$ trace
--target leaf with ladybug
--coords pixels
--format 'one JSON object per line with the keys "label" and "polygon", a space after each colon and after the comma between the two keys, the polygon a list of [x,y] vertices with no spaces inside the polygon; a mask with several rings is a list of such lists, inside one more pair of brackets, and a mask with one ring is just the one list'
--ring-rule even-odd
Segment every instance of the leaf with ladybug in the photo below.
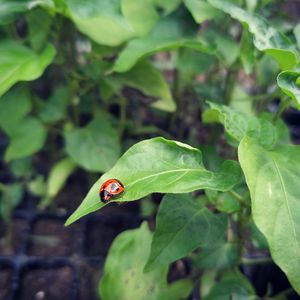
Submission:
{"label": "leaf with ladybug", "polygon": [[[101,208],[111,202],[126,202],[140,199],[152,193],[186,193],[201,189],[209,189],[221,191],[227,191],[233,188],[236,184],[240,182],[241,175],[239,165],[234,161],[225,161],[221,166],[219,172],[213,172],[206,169],[202,161],[202,154],[200,150],[183,143],[158,137],[140,142],[131,147],[117,162],[113,168],[102,176],[92,187],[81,204],[66,222],[67,226],[84,216]],[[107,203],[100,202],[99,191],[104,182],[114,178],[119,180],[124,187],[124,192],[111,198]]]}

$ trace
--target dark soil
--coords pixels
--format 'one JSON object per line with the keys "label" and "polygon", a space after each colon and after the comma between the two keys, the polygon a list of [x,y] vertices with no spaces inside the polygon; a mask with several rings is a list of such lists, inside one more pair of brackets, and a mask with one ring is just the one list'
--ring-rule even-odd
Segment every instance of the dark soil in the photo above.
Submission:
{"label": "dark soil", "polygon": [[39,268],[33,269],[29,269],[25,271],[22,277],[20,291],[17,299],[28,300],[66,300],[71,299],[72,289],[72,282],[73,274],[72,268],[66,266],[62,267],[53,269],[45,269]]}
{"label": "dark soil", "polygon": [[0,266],[0,300],[6,300],[10,298],[11,296],[11,282],[13,270],[9,268]]}
{"label": "dark soil", "polygon": [[40,218],[34,223],[28,251],[28,255],[33,256],[70,256],[75,253],[81,251],[81,245],[80,224],[77,223],[71,226],[67,227],[64,226],[64,220],[57,219],[51,218]]}

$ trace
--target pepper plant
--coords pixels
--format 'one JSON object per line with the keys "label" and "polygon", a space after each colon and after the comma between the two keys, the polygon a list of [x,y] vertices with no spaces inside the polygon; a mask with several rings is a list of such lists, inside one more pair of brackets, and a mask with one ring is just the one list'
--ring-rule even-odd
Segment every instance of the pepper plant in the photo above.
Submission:
{"label": "pepper plant", "polygon": [[[87,1],[65,0],[14,1],[0,0],[0,126],[5,138],[3,153],[5,169],[11,173],[15,181],[1,184],[1,214],[7,218],[26,190],[40,197],[39,207],[43,209],[51,205],[70,175],[80,167],[91,180],[95,174],[101,174],[77,209],[66,222],[66,226],[114,202],[147,201],[152,193],[166,193],[159,207],[153,234],[144,222],[139,229],[120,234],[113,243],[106,264],[99,291],[102,299],[174,299],[187,298],[196,282],[200,283],[200,294],[203,299],[224,299],[234,295],[248,299],[256,297],[256,290],[237,267],[266,261],[268,257],[253,257],[250,248],[269,250],[272,259],[286,275],[294,291],[300,295],[300,210],[298,186],[300,175],[300,149],[291,139],[289,130],[282,117],[286,111],[300,109],[299,66],[300,27],[289,9],[289,1],[211,0],[93,0]],[[191,275],[168,285],[167,272],[169,264],[187,257],[192,267]],[[106,180],[116,178],[124,184],[125,192],[104,204],[99,200],[99,188]],[[41,171],[36,165],[46,156],[49,161]],[[267,296],[276,294],[272,286]],[[286,297],[285,291],[277,297]]]}

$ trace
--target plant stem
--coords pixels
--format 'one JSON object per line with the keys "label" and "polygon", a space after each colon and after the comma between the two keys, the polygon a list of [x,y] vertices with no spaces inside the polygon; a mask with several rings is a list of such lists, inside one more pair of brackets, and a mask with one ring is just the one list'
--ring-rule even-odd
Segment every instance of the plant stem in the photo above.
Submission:
{"label": "plant stem", "polygon": [[122,138],[126,123],[126,105],[127,103],[125,98],[124,97],[120,97],[120,103],[119,101],[120,108],[120,112],[119,129],[119,135],[120,139]]}
{"label": "plant stem", "polygon": [[277,111],[275,115],[274,116],[273,120],[273,124],[277,123],[277,122],[283,113],[287,108],[289,105],[291,101],[291,98],[289,98],[285,97],[281,102]]}
{"label": "plant stem", "polygon": [[268,263],[272,263],[273,261],[271,257],[263,257],[253,258],[249,258],[243,257],[241,260],[241,264],[248,265],[263,264]]}
{"label": "plant stem", "polygon": [[231,100],[233,90],[236,82],[236,78],[238,73],[238,68],[236,64],[234,65],[233,65],[231,69],[228,70],[228,73],[226,77],[224,91],[224,103],[225,105],[229,105]]}
{"label": "plant stem", "polygon": [[244,198],[239,194],[233,190],[231,190],[228,192],[238,200],[239,203],[243,205],[244,203]]}

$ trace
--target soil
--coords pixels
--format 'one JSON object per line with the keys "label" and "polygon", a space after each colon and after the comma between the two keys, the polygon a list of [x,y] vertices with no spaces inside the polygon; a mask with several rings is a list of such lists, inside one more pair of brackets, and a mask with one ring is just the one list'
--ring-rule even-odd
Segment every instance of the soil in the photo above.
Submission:
{"label": "soil", "polygon": [[34,269],[29,269],[25,271],[22,277],[20,291],[17,299],[28,300],[63,300],[72,299],[72,289],[73,269],[67,266],[51,269],[38,268]]}
{"label": "soil", "polygon": [[28,255],[33,256],[70,256],[75,253],[80,252],[81,248],[82,239],[80,229],[80,224],[78,223],[68,227],[64,227],[64,220],[52,218],[40,218],[34,223],[32,233],[29,244]]}
{"label": "soil", "polygon": [[0,267],[0,300],[8,300],[11,296],[11,282],[13,270],[10,268],[4,267]]}

